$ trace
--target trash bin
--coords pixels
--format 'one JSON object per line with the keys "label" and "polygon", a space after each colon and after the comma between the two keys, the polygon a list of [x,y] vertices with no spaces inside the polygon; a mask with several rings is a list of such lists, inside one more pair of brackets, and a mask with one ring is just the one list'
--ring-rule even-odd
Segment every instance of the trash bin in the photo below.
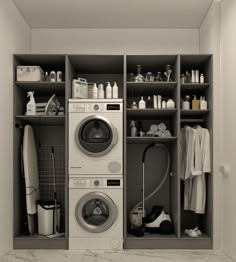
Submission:
{"label": "trash bin", "polygon": [[60,229],[60,222],[61,206],[62,206],[60,202],[57,202],[57,210],[55,205],[55,201],[44,201],[41,200],[37,201],[38,224],[38,233],[42,235],[51,235],[57,233],[58,233],[56,229],[56,228]]}

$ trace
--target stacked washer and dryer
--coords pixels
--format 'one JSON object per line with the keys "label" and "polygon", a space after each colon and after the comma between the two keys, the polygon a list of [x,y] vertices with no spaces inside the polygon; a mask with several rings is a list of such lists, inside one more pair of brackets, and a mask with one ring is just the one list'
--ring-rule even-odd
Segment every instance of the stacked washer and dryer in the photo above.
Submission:
{"label": "stacked washer and dryer", "polygon": [[123,103],[122,99],[86,99],[80,100],[72,99],[69,102],[69,201],[69,249],[123,249]]}

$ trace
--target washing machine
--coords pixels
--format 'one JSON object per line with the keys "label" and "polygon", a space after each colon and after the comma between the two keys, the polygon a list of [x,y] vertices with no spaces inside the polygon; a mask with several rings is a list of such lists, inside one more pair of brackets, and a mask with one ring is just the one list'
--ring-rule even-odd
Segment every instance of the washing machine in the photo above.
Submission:
{"label": "washing machine", "polygon": [[71,99],[69,102],[69,160],[68,171],[69,175],[123,175],[123,103],[122,99],[85,99],[81,100]]}
{"label": "washing machine", "polygon": [[123,178],[115,177],[86,177],[69,178],[69,249],[123,249]]}

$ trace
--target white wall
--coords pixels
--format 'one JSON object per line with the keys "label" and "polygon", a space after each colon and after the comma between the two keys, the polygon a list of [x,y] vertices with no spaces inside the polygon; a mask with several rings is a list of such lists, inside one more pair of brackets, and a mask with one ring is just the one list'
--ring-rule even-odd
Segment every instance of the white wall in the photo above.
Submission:
{"label": "white wall", "polygon": [[199,52],[199,29],[32,29],[31,36],[31,48],[32,53],[58,53],[103,54],[138,54],[139,52],[143,54],[166,54],[189,53],[194,54]]}
{"label": "white wall", "polygon": [[12,249],[13,236],[12,232],[13,224],[12,211],[13,203],[13,185],[12,181],[13,175],[13,170],[12,166],[13,160],[13,146],[12,142],[13,132],[13,106],[12,102],[13,92],[13,53],[28,53],[30,50],[30,29],[11,0],[0,0],[0,30],[1,34],[0,47],[0,80],[1,78],[0,87],[0,117],[1,121],[0,128],[0,157],[1,161],[0,168],[0,256]]}
{"label": "white wall", "polygon": [[236,163],[235,159],[236,153],[236,138],[235,134],[236,126],[236,104],[235,100],[236,94],[236,74],[235,70],[236,54],[236,0],[224,0],[221,4],[221,40],[220,44],[221,74],[221,86],[222,108],[221,127],[222,125],[222,136],[223,140],[221,145],[222,155],[222,163],[229,164],[231,171],[229,176],[224,178],[223,183],[223,204],[222,213],[223,221],[222,240],[223,250],[225,252],[236,260],[236,200]]}
{"label": "white wall", "polygon": [[217,2],[213,3],[206,16],[200,28],[200,34],[199,38],[200,48],[200,53],[213,54],[213,134],[214,132],[213,143],[214,147],[213,152],[213,179],[213,192],[214,198],[213,210],[214,222],[213,226],[214,238],[214,248],[218,250],[221,246],[220,240],[221,240],[220,230],[221,222],[221,215],[222,211],[221,206],[221,198],[222,200],[221,191],[222,178],[219,170],[219,166],[221,157],[220,154],[220,129],[221,125],[219,116],[221,111],[220,90],[220,4]]}

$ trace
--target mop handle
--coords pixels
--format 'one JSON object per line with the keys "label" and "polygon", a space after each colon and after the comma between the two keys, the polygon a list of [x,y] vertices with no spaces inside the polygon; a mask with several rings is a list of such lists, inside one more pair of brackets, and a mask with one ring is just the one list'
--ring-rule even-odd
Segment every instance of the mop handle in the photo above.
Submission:
{"label": "mop handle", "polygon": [[54,194],[55,211],[56,227],[56,232],[54,233],[58,233],[59,232],[58,227],[58,218],[57,205],[57,201],[56,186],[55,170],[55,165],[54,152],[54,148],[52,145],[52,164],[53,178]]}
{"label": "mop handle", "polygon": [[52,145],[52,164],[53,178],[54,193],[54,197],[55,199],[56,185],[55,172],[55,168],[54,153],[54,148]]}
{"label": "mop handle", "polygon": [[143,193],[142,191],[143,195],[143,208],[142,212],[143,212],[142,216],[144,219],[145,215],[145,166],[144,161],[142,166],[143,170],[143,178],[142,176],[143,182]]}

